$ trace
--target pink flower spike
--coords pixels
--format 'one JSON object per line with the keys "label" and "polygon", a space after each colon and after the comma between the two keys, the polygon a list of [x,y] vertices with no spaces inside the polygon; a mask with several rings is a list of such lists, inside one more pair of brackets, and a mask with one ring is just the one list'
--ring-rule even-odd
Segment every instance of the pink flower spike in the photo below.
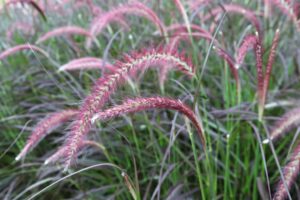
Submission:
{"label": "pink flower spike", "polygon": [[288,112],[281,117],[281,119],[276,122],[275,123],[270,133],[270,140],[275,140],[282,136],[292,129],[300,125],[300,108],[296,108]]}
{"label": "pink flower spike", "polygon": [[78,113],[78,111],[69,109],[70,110],[65,110],[54,113],[53,113],[49,116],[41,120],[35,127],[28,139],[25,146],[19,154],[15,159],[17,161],[25,157],[27,153],[31,150],[47,135],[48,135],[51,130],[63,123],[67,121]]}
{"label": "pink flower spike", "polygon": [[241,45],[238,49],[237,51],[236,62],[236,68],[239,68],[240,66],[244,61],[244,59],[248,51],[252,48],[254,48],[255,45],[257,41],[257,37],[254,35],[247,35],[244,39]]}
{"label": "pink flower spike", "polygon": [[[132,2],[124,5],[122,5],[107,12],[99,16],[94,20],[93,21],[91,25],[90,32],[95,38],[109,23],[113,22],[117,22],[126,14],[131,14],[135,15],[142,16],[148,19],[152,22],[157,26],[161,33],[161,35],[165,36],[167,35],[165,29],[164,25],[155,13],[149,8],[143,4],[139,2],[135,1]],[[92,41],[89,37],[86,42],[86,48],[90,48],[92,44]]]}
{"label": "pink flower spike", "polygon": [[59,71],[67,71],[83,69],[98,69],[105,68],[110,70],[111,71],[115,71],[114,66],[107,62],[105,62],[101,59],[97,58],[87,57],[86,58],[82,58],[73,60],[66,64],[61,66],[59,69]]}
{"label": "pink flower spike", "polygon": [[[294,150],[290,158],[290,160],[288,164],[284,167],[283,174],[284,179],[288,189],[290,190],[295,182],[296,182],[296,179],[300,171],[300,144],[298,144],[298,145]],[[284,200],[288,197],[288,193],[285,186],[285,185],[281,178],[276,187],[275,193],[273,197],[273,200]]]}
{"label": "pink flower spike", "polygon": [[30,24],[23,22],[18,22],[11,24],[11,25],[6,32],[6,38],[9,40],[11,40],[14,34],[18,30],[23,31],[21,32],[27,35],[33,35],[34,33],[34,27]]}
{"label": "pink flower spike", "polygon": [[92,119],[91,120],[93,124],[96,120],[104,120],[116,117],[122,115],[130,113],[140,112],[141,111],[153,109],[164,109],[175,110],[183,114],[192,121],[193,124],[197,130],[200,139],[202,143],[203,147],[205,147],[205,138],[203,134],[204,132],[202,128],[202,126],[200,122],[197,118],[193,111],[179,100],[171,99],[172,98],[155,97],[152,97],[148,98],[142,98],[130,99],[124,102],[123,104],[115,106],[109,109],[102,111],[101,111],[94,115]]}
{"label": "pink flower spike", "polygon": [[98,80],[94,86],[91,94],[84,100],[83,104],[80,109],[79,114],[76,121],[72,124],[70,133],[65,145],[68,147],[68,154],[65,167],[68,168],[76,158],[80,142],[84,140],[84,136],[88,134],[91,127],[91,119],[95,113],[102,109],[102,108],[109,98],[112,93],[116,90],[117,86],[124,82],[124,79],[128,76],[135,76],[139,70],[145,71],[148,67],[153,66],[159,66],[162,64],[171,64],[175,67],[184,72],[190,75],[193,75],[194,69],[188,60],[187,62],[184,57],[179,55],[175,53],[167,52],[160,50],[153,50],[151,51],[146,51],[139,53],[133,53],[134,56],[126,56],[125,61],[123,62],[118,62],[116,65],[117,70],[113,73],[103,77]]}
{"label": "pink flower spike", "polygon": [[42,49],[34,45],[28,44],[21,44],[23,45],[18,45],[8,49],[0,54],[0,60],[2,60],[7,57],[19,51],[24,50],[29,50],[36,51],[42,54],[47,57],[49,57],[47,53],[48,52],[46,52]]}
{"label": "pink flower spike", "polygon": [[88,37],[92,37],[90,33],[86,30],[80,27],[74,26],[63,26],[65,27],[60,27],[55,29],[51,31],[46,33],[39,38],[36,43],[38,43],[37,44],[45,41],[49,39],[50,38],[62,35],[75,35],[73,34],[82,35]]}
{"label": "pink flower spike", "polygon": [[258,117],[259,121],[262,121],[264,106],[263,100],[264,86],[264,79],[262,53],[262,46],[261,41],[258,36],[258,33],[257,36],[257,41],[255,45],[255,53],[256,61],[257,79],[257,85],[258,103]]}

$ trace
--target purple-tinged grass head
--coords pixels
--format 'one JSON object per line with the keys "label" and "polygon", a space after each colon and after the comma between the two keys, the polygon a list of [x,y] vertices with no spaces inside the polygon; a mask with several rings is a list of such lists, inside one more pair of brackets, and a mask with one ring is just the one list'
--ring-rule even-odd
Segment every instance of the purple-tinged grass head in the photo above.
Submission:
{"label": "purple-tinged grass head", "polygon": [[264,74],[262,65],[262,50],[261,43],[259,39],[257,39],[256,50],[257,67],[258,85],[258,102],[259,120],[261,121],[263,116],[264,110],[264,106],[266,101],[270,78],[273,66],[273,64],[279,40],[280,32],[278,28],[275,33],[275,35],[273,39],[269,55],[267,64],[266,69]]}
{"label": "purple-tinged grass head", "polygon": [[67,71],[78,70],[97,69],[107,69],[111,71],[114,71],[115,69],[113,65],[101,59],[97,58],[90,57],[87,57],[83,58],[75,59],[63,65],[59,68],[59,71]]}
{"label": "purple-tinged grass head", "polygon": [[52,130],[61,124],[69,120],[77,114],[78,114],[78,110],[69,109],[65,110],[54,113],[52,113],[47,117],[41,120],[35,127],[28,139],[25,146],[19,154],[15,159],[18,160],[25,157],[27,153],[35,147],[45,136],[49,134],[51,130]]}
{"label": "purple-tinged grass head", "polygon": [[2,60],[11,55],[23,50],[29,50],[38,52],[42,54],[47,57],[49,57],[47,52],[46,52],[42,49],[41,48],[34,45],[27,43],[29,44],[23,44],[12,47],[8,49],[1,53],[0,54],[0,60]]}
{"label": "purple-tinged grass head", "polygon": [[32,0],[10,0],[6,2],[5,7],[7,7],[12,4],[16,4],[19,3],[23,4],[27,4],[33,7],[42,17],[44,21],[47,21],[47,19],[44,11],[40,5],[36,1]]}
{"label": "purple-tinged grass head", "polygon": [[179,100],[169,98],[159,97],[149,97],[147,98],[142,98],[130,99],[126,101],[120,105],[117,105],[107,110],[101,111],[94,115],[91,120],[93,124],[96,120],[100,120],[100,121],[116,117],[122,115],[153,109],[164,109],[175,110],[185,115],[189,119],[191,120],[197,131],[200,139],[205,150],[205,141],[204,132],[201,123],[197,118],[195,114],[189,107],[184,104]]}
{"label": "purple-tinged grass head", "polygon": [[66,26],[62,27],[56,28],[46,33],[39,38],[36,42],[37,44],[40,43],[41,43],[53,37],[64,35],[82,35],[90,38],[92,37],[89,31],[86,30],[80,27],[76,26]]}
{"label": "purple-tinged grass head", "polygon": [[284,136],[287,132],[296,127],[300,125],[300,108],[296,108],[292,110],[283,115],[278,121],[276,121],[272,128],[269,137],[270,135],[270,138],[265,140],[265,143],[268,143],[270,139],[271,140],[275,140],[279,138]]}
{"label": "purple-tinged grass head", "polygon": [[[52,155],[49,157],[44,161],[44,165],[46,165],[54,163],[58,161],[58,160],[67,156],[67,148],[66,146],[61,148]],[[85,147],[88,146],[93,146],[98,148],[102,150],[102,151],[106,151],[106,147],[101,144],[97,142],[89,140],[84,140],[84,141],[80,143],[80,149]]]}
{"label": "purple-tinged grass head", "polygon": [[[298,175],[300,171],[300,144],[298,144],[298,145],[294,150],[287,165],[284,167],[283,172],[283,177],[286,184],[288,190],[290,190],[295,183]],[[288,192],[282,179],[278,182],[278,183],[276,187],[275,192],[273,196],[273,200],[285,200],[288,196]]]}
{"label": "purple-tinged grass head", "polygon": [[[164,25],[157,15],[156,16],[155,12],[140,2],[134,1],[133,2],[126,4],[120,6],[100,15],[100,16],[96,17],[91,24],[90,31],[93,37],[96,37],[108,24],[112,22],[116,22],[120,21],[120,18],[124,17],[125,14],[128,14],[142,16],[148,19],[152,22],[157,26],[161,33],[161,35],[165,36],[167,35],[165,29]],[[86,42],[86,48],[90,48],[92,44],[92,41],[89,37]]]}
{"label": "purple-tinged grass head", "polygon": [[247,53],[250,49],[254,48],[257,41],[257,36],[253,35],[247,35],[244,39],[241,45],[238,49],[236,55],[236,63],[235,68],[237,68],[237,69],[243,64],[245,57]]}
{"label": "purple-tinged grass head", "polygon": [[107,101],[110,96],[117,88],[117,86],[123,83],[125,78],[129,76],[135,76],[138,71],[145,71],[148,67],[153,66],[159,66],[162,64],[172,64],[176,68],[185,73],[189,75],[194,75],[194,69],[190,61],[188,61],[183,57],[175,53],[167,52],[160,50],[151,50],[149,51],[143,51],[140,53],[133,53],[132,56],[126,56],[124,62],[117,62],[117,70],[113,73],[109,75],[103,77],[98,80],[94,86],[91,93],[84,101],[79,111],[76,121],[72,124],[70,133],[65,145],[68,147],[68,155],[66,161],[66,169],[75,161],[79,146],[80,143],[89,132],[91,125],[91,120],[93,116],[96,112],[99,112]]}
{"label": "purple-tinged grass head", "polygon": [[240,81],[238,71],[235,66],[235,61],[229,53],[223,49],[215,46],[213,46],[213,48],[220,57],[225,60],[228,65],[231,72],[236,82],[236,88],[238,101],[240,102],[240,89],[241,91],[240,85]]}

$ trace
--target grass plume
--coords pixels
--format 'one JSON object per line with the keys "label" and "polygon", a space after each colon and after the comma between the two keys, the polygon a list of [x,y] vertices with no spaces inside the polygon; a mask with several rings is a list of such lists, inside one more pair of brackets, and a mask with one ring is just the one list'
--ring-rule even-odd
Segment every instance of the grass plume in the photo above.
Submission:
{"label": "grass plume", "polygon": [[[110,11],[106,12],[95,18],[91,24],[90,30],[91,36],[96,37],[109,23],[113,22],[120,21],[119,19],[123,17],[126,13],[127,14],[142,16],[148,19],[152,22],[157,26],[161,33],[161,35],[166,36],[165,26],[164,25],[157,15],[149,8],[140,2],[134,1],[133,2],[119,6],[119,7],[111,9]],[[91,47],[92,41],[89,37],[86,42],[86,47],[89,48]]]}
{"label": "grass plume", "polygon": [[68,71],[84,69],[101,69],[101,68],[105,69],[109,69],[110,71],[114,71],[114,69],[113,65],[99,58],[89,57],[84,57],[86,58],[81,58],[72,60],[69,62],[63,65],[59,68],[59,71]]}
{"label": "grass plume", "polygon": [[205,147],[205,141],[204,132],[202,128],[201,122],[197,118],[193,111],[179,100],[169,98],[159,97],[150,97],[148,98],[143,98],[129,99],[121,104],[105,110],[99,112],[93,116],[92,120],[93,124],[96,120],[100,120],[100,121],[116,117],[122,115],[153,109],[162,109],[175,110],[185,115],[192,122],[196,129],[203,146]]}
{"label": "grass plume", "polygon": [[18,45],[10,48],[1,53],[0,54],[0,60],[2,60],[11,55],[23,50],[30,50],[38,52],[42,54],[47,57],[48,57],[48,53],[46,52],[42,49],[41,48],[31,44],[20,44],[22,45]]}
{"label": "grass plume", "polygon": [[76,26],[62,26],[64,27],[59,27],[52,30],[42,35],[36,42],[37,44],[40,43],[41,43],[53,37],[64,35],[82,35],[88,37],[92,37],[89,31],[86,30],[80,27]]}
{"label": "grass plume", "polygon": [[35,127],[28,139],[25,146],[24,146],[22,150],[15,159],[18,160],[25,157],[27,153],[31,150],[47,135],[56,127],[65,122],[69,120],[77,114],[78,114],[77,110],[69,109],[67,110],[59,111],[55,113],[50,114],[49,116],[41,120]]}
{"label": "grass plume", "polygon": [[[295,182],[298,175],[300,171],[300,144],[298,144],[298,145],[294,150],[287,165],[284,167],[283,172],[283,176],[287,186],[289,190],[290,190]],[[275,193],[273,197],[273,200],[283,200],[287,198],[288,196],[288,192],[285,187],[283,180],[280,180],[277,185],[275,191]]]}

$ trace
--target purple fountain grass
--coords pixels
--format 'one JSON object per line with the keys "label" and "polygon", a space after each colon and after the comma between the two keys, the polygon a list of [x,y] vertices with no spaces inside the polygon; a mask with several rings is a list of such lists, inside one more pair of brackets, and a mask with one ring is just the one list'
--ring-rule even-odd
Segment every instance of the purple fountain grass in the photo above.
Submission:
{"label": "purple fountain grass", "polygon": [[264,107],[266,101],[268,89],[269,87],[269,83],[273,66],[275,56],[277,47],[279,42],[280,31],[281,30],[277,29],[274,36],[271,47],[269,55],[268,60],[264,77],[263,92],[263,96],[261,102],[262,105],[260,106]]}
{"label": "purple fountain grass", "polygon": [[70,133],[65,145],[68,147],[68,155],[66,159],[66,170],[76,158],[80,142],[89,131],[91,127],[91,119],[95,113],[102,109],[102,108],[107,101],[111,94],[116,90],[117,86],[121,84],[127,76],[136,74],[138,70],[145,71],[148,67],[152,66],[156,66],[165,63],[171,63],[180,70],[188,74],[189,75],[193,75],[194,69],[191,64],[191,62],[186,60],[183,56],[179,56],[178,54],[169,52],[164,52],[161,50],[153,50],[149,51],[144,51],[140,53],[133,53],[132,56],[126,56],[124,62],[117,62],[116,66],[118,66],[116,72],[109,75],[103,77],[98,80],[94,86],[92,92],[84,101],[81,107],[78,115],[76,121],[72,124]]}
{"label": "purple fountain grass", "polygon": [[113,65],[108,62],[98,58],[88,57],[83,58],[75,59],[63,65],[59,68],[59,71],[68,71],[82,69],[109,69],[110,71],[114,71],[115,69]]}
{"label": "purple fountain grass", "polygon": [[62,27],[56,28],[46,33],[39,38],[36,42],[37,44],[45,41],[49,39],[50,38],[63,35],[81,35],[85,36],[89,38],[92,38],[92,36],[89,31],[86,30],[80,27],[76,26],[64,26]]}
{"label": "purple fountain grass", "polygon": [[77,110],[69,109],[67,110],[59,111],[55,113],[52,113],[47,117],[41,120],[35,127],[28,139],[25,146],[19,154],[15,159],[18,160],[25,157],[27,153],[35,147],[45,136],[49,134],[51,130],[63,123],[67,121],[71,118],[75,116],[78,112]]}
{"label": "purple fountain grass", "polygon": [[42,54],[47,57],[49,57],[48,53],[46,52],[42,49],[41,48],[34,45],[27,43],[29,44],[23,44],[12,47],[8,49],[1,53],[0,54],[0,60],[2,60],[9,56],[18,52],[22,50],[30,50],[38,52]]}
{"label": "purple fountain grass", "polygon": [[255,46],[256,61],[257,73],[258,89],[257,87],[258,95],[258,111],[259,121],[262,121],[262,119],[264,111],[264,107],[266,99],[269,83],[270,78],[272,70],[273,64],[277,46],[278,46],[280,32],[278,28],[275,33],[275,35],[273,39],[269,56],[265,74],[264,73],[263,71],[262,50],[261,40],[260,40],[257,35],[257,42]]}
{"label": "purple fountain grass", "polygon": [[281,137],[289,131],[294,128],[300,125],[300,108],[296,108],[292,110],[283,115],[280,120],[277,121],[274,125],[270,133],[269,138],[264,140],[263,143],[267,143],[271,140],[275,140],[280,137]]}
{"label": "purple fountain grass", "polygon": [[244,39],[240,47],[238,48],[237,53],[236,59],[236,63],[235,67],[238,69],[244,61],[244,59],[246,55],[249,50],[255,47],[257,40],[257,36],[253,35],[247,35]]}
{"label": "purple fountain grass", "polygon": [[[167,35],[165,29],[164,25],[157,15],[156,16],[155,12],[143,4],[139,2],[133,1],[133,2],[123,5],[122,5],[107,12],[99,16],[91,23],[90,32],[95,38],[110,22],[120,21],[118,20],[123,17],[126,14],[131,14],[135,15],[142,16],[148,19],[152,22],[157,26],[161,33],[161,35],[165,36]],[[86,48],[90,48],[92,44],[92,41],[89,37],[86,42]]]}
{"label": "purple fountain grass", "polygon": [[164,109],[175,110],[183,114],[188,118],[189,118],[197,130],[199,137],[201,141],[205,148],[205,138],[203,134],[204,132],[201,123],[197,118],[195,114],[189,107],[184,104],[179,100],[171,99],[172,98],[158,97],[149,97],[147,98],[141,98],[129,99],[121,104],[122,105],[117,105],[109,109],[102,111],[101,111],[94,115],[92,119],[91,119],[93,124],[96,120],[104,120],[116,117],[122,115],[130,113],[140,112],[141,111],[153,109]]}
{"label": "purple fountain grass", "polygon": [[256,15],[253,11],[242,6],[237,4],[222,4],[222,7],[219,7],[215,8],[208,13],[210,14],[208,14],[201,19],[204,22],[212,17],[215,17],[223,13],[224,11],[224,9],[229,13],[241,14],[243,16],[252,23],[259,35],[260,36],[262,35],[262,31],[260,22]]}
{"label": "purple fountain grass", "polygon": [[[294,150],[290,158],[290,160],[288,164],[284,167],[283,174],[284,180],[287,186],[287,189],[289,189],[289,191],[295,182],[298,175],[300,171],[300,144],[298,144],[298,145]],[[273,197],[273,200],[283,200],[287,198],[288,196],[288,192],[286,189],[284,182],[281,180],[280,180],[276,187],[275,193]]]}
{"label": "purple fountain grass", "polygon": [[[68,155],[66,154],[67,150],[67,147],[62,147],[64,148],[61,148],[48,158],[45,160],[44,165],[46,165],[57,162],[60,159]],[[99,148],[103,151],[107,150],[106,149],[105,146],[94,141],[88,140],[84,140],[84,141],[80,143],[80,149],[86,146],[94,146]]]}
{"label": "purple fountain grass", "polygon": [[262,45],[261,41],[258,36],[258,33],[256,33],[257,41],[255,45],[255,53],[256,61],[257,79],[257,86],[258,104],[258,117],[259,121],[262,121],[264,107],[263,103],[262,99],[263,100],[264,82],[263,62],[262,54],[263,55],[262,49]]}

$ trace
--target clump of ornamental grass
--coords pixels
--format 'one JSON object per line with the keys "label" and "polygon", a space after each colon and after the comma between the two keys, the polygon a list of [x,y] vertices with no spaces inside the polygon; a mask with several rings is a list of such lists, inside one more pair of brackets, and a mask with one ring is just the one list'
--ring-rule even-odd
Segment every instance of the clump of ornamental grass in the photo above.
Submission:
{"label": "clump of ornamental grass", "polygon": [[[92,123],[91,121],[95,114],[102,110],[105,104],[117,88],[117,86],[122,84],[126,80],[126,77],[135,77],[138,72],[143,72],[148,68],[154,66],[160,66],[164,64],[171,65],[190,76],[194,76],[194,68],[189,60],[175,52],[166,51],[158,49],[147,50],[137,53],[133,53],[130,55],[126,55],[123,61],[119,61],[114,65],[116,70],[110,74],[106,74],[97,81],[92,90],[91,94],[87,96],[82,105],[77,112],[75,120],[71,125],[71,129],[66,142],[53,156],[56,158],[60,155],[64,155],[66,159],[65,167],[68,168],[76,158],[78,152],[82,146],[81,143],[85,140],[85,136],[89,133]],[[192,121],[200,135],[200,139],[205,147],[205,142],[201,125],[194,114],[189,108],[178,101],[170,99],[166,99],[157,97],[157,98],[142,99],[132,100],[130,104],[125,103],[123,107],[117,107],[114,111],[119,110],[120,112],[115,114],[117,115],[121,113],[120,108],[123,108],[129,105],[135,105],[137,110],[127,111],[132,112],[144,109],[157,108],[163,108],[176,110],[183,113]],[[29,147],[26,145],[23,151],[27,152]]]}
{"label": "clump of ornamental grass", "polygon": [[[160,31],[162,36],[166,36],[166,34],[165,27],[163,23],[155,13],[155,12],[143,4],[139,2],[133,1],[133,2],[126,4],[120,6],[116,8],[114,8],[96,17],[93,21],[90,26],[90,32],[93,37],[96,37],[108,24],[112,22],[116,22],[120,21],[119,19],[124,17],[124,15],[129,14],[133,15],[142,16],[146,18],[156,25]],[[92,41],[89,37],[86,42],[86,48],[90,48],[92,44]]]}
{"label": "clump of ornamental grass", "polygon": [[83,28],[76,26],[62,26],[64,27],[59,27],[52,30],[46,33],[39,37],[39,39],[35,42],[38,43],[36,44],[41,43],[53,37],[64,35],[80,35],[84,36],[89,37],[91,38],[92,36],[89,31],[88,31]]}
{"label": "clump of ornamental grass", "polygon": [[91,127],[91,121],[90,121],[95,113],[102,109],[104,105],[107,101],[110,95],[116,90],[118,85],[122,84],[126,76],[134,76],[139,71],[145,71],[148,67],[153,66],[157,66],[157,64],[166,63],[171,64],[176,67],[181,71],[190,75],[193,75],[193,68],[189,61],[182,57],[178,57],[177,53],[164,52],[161,50],[153,50],[149,51],[142,51],[141,53],[137,53],[131,54],[134,56],[126,56],[124,62],[117,62],[118,69],[113,73],[109,75],[103,77],[98,80],[94,86],[91,93],[84,101],[82,105],[79,110],[79,114],[76,120],[71,127],[71,131],[65,145],[68,147],[68,154],[65,165],[67,169],[76,158],[77,153],[79,149],[79,145],[81,140],[88,134]]}
{"label": "clump of ornamental grass", "polygon": [[49,57],[47,52],[42,49],[41,48],[34,45],[27,43],[29,44],[23,44],[12,47],[8,49],[1,53],[0,54],[0,60],[2,60],[9,56],[14,54],[20,51],[25,50],[35,51],[40,53],[47,57]]}

